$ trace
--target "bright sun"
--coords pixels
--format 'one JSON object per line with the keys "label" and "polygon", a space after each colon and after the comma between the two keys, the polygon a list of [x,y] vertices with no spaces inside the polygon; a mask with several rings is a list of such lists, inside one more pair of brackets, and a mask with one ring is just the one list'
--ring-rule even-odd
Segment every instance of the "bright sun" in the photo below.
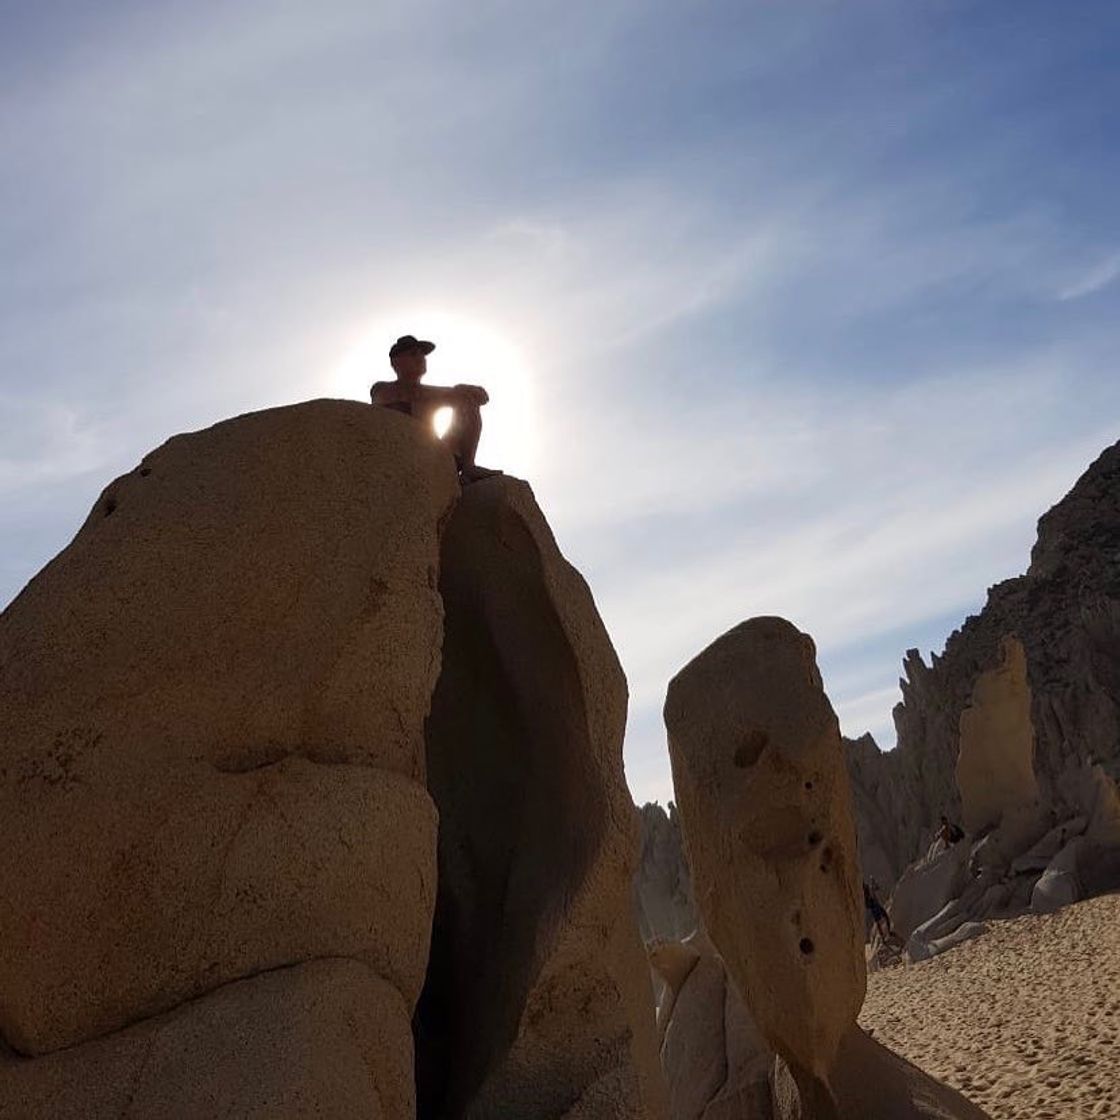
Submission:
{"label": "bright sun", "polygon": [[[428,310],[408,310],[367,323],[334,372],[332,390],[340,397],[368,400],[371,383],[393,378],[387,355],[390,344],[400,335],[408,333],[436,342],[436,349],[429,359],[425,383],[434,385],[481,384],[490,394],[490,403],[483,408],[483,432],[477,462],[525,477],[532,477],[538,443],[532,387],[528,365],[519,349],[494,326],[466,316]],[[451,413],[442,409],[436,418],[437,433],[446,429]]]}

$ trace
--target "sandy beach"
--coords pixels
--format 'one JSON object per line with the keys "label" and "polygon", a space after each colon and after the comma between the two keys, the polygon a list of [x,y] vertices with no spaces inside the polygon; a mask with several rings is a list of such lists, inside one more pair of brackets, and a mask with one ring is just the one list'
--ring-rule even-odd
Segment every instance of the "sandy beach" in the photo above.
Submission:
{"label": "sandy beach", "polygon": [[993,923],[988,934],[934,960],[871,974],[860,1023],[876,1037],[925,1070],[948,1083],[989,1111],[994,1120],[1080,1120],[1084,1118],[1120,1118],[1120,893],[1086,901],[1050,915]]}

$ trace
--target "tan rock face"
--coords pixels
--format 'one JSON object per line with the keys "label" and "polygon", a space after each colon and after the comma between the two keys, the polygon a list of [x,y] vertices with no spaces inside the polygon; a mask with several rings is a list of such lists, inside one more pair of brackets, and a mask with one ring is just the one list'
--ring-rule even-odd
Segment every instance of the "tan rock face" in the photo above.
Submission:
{"label": "tan rock face", "polygon": [[710,645],[671,681],[665,708],[675,788],[692,869],[695,897],[706,927],[769,1045],[784,1057],[804,1081],[826,1081],[843,1035],[855,1021],[865,990],[862,905],[846,767],[836,717],[822,689],[812,640],[783,619],[761,618],[743,623]]}
{"label": "tan rock face", "polygon": [[121,1116],[178,1120],[224,1117],[239,1120],[284,1120],[363,1117],[369,1120],[400,1120],[413,1115],[414,1096],[409,1013],[399,992],[355,960],[314,961],[230,984],[168,1012],[107,1036],[36,1059],[0,1055],[0,1119],[5,1120],[120,1120]]}
{"label": "tan rock face", "polygon": [[1009,636],[1001,644],[999,664],[978,677],[973,688],[970,706],[961,713],[959,754],[956,767],[956,778],[961,800],[962,822],[967,832],[975,834],[986,828],[998,827],[1006,815],[1036,809],[1039,801],[1039,789],[1033,766],[1035,741],[1025,652],[1019,639]]}
{"label": "tan rock face", "polygon": [[670,1120],[772,1120],[769,1077],[774,1055],[764,1042],[751,1015],[733,985],[728,982],[724,964],[705,935],[701,931],[684,942],[661,942],[648,946],[650,964],[666,987],[658,1012],[661,1040],[661,1061],[670,1093]]}
{"label": "tan rock face", "polygon": [[398,995],[394,1023],[377,1027],[400,1038],[423,980],[435,890],[435,810],[425,789],[423,724],[439,666],[442,609],[436,586],[439,525],[458,491],[450,458],[403,417],[344,402],[321,401],[242,417],[168,442],[107,488],[72,544],[39,574],[0,619],[0,1022],[0,1032],[19,1052],[40,1054],[85,1042],[250,975],[319,958],[349,958]]}
{"label": "tan rock face", "polygon": [[[942,812],[956,818],[961,810],[956,778],[962,712],[970,705],[978,677],[1000,665],[1003,638],[1014,634],[1024,649],[1034,737],[1034,771],[1045,796],[1054,796],[1064,771],[1087,758],[1102,766],[1115,781],[1120,775],[1120,591],[1115,560],[1120,544],[1120,445],[1107,448],[1059,503],[1041,517],[1028,572],[991,587],[983,610],[965,620],[927,666],[917,649],[908,651],[904,662],[903,701],[894,711],[899,746],[875,761],[874,792],[891,825],[886,846],[896,852],[900,868],[920,857],[928,846]],[[1078,811],[1076,805],[1058,804],[1059,814]]]}
{"label": "tan rock face", "polygon": [[621,766],[627,694],[625,678],[585,582],[562,556],[527,484],[502,477],[467,487],[445,531],[440,588],[447,608],[444,665],[428,725],[429,782],[440,812],[440,889],[429,974],[417,1025],[422,1117],[507,1117],[554,1119],[562,1115],[661,1117],[665,1105],[657,1060],[650,981],[632,909],[631,882],[637,856],[637,824]]}

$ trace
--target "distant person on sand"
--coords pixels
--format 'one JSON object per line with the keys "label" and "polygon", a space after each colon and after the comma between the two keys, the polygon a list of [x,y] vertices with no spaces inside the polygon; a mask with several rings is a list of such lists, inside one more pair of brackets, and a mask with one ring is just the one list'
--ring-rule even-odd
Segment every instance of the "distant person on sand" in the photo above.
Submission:
{"label": "distant person on sand", "polygon": [[452,410],[451,425],[441,438],[455,456],[461,480],[465,484],[503,473],[476,465],[474,460],[482,429],[480,409],[489,399],[487,392],[479,386],[461,384],[453,387],[437,387],[420,385],[427,370],[427,356],[436,348],[434,343],[406,335],[399,337],[389,350],[389,361],[396,375],[396,381],[378,381],[371,388],[371,400],[374,405],[400,412],[413,418],[434,433],[434,417],[439,408],[448,407]]}
{"label": "distant person on sand", "polygon": [[864,880],[863,888],[865,908],[871,917],[879,932],[881,938],[885,943],[894,937],[893,931],[888,914],[878,899],[872,886]]}
{"label": "distant person on sand", "polygon": [[946,849],[954,845],[963,839],[965,834],[959,825],[951,822],[944,814],[940,816],[940,827],[934,838],[943,842]]}

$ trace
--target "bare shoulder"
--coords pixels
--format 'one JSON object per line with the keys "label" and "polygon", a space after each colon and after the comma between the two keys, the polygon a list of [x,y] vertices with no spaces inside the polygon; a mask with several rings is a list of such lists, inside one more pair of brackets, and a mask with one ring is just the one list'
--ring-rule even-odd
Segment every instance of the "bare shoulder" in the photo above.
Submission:
{"label": "bare shoulder", "polygon": [[370,393],[371,402],[376,404],[390,401],[394,399],[396,394],[392,391],[396,382],[382,381],[377,381],[371,386]]}

